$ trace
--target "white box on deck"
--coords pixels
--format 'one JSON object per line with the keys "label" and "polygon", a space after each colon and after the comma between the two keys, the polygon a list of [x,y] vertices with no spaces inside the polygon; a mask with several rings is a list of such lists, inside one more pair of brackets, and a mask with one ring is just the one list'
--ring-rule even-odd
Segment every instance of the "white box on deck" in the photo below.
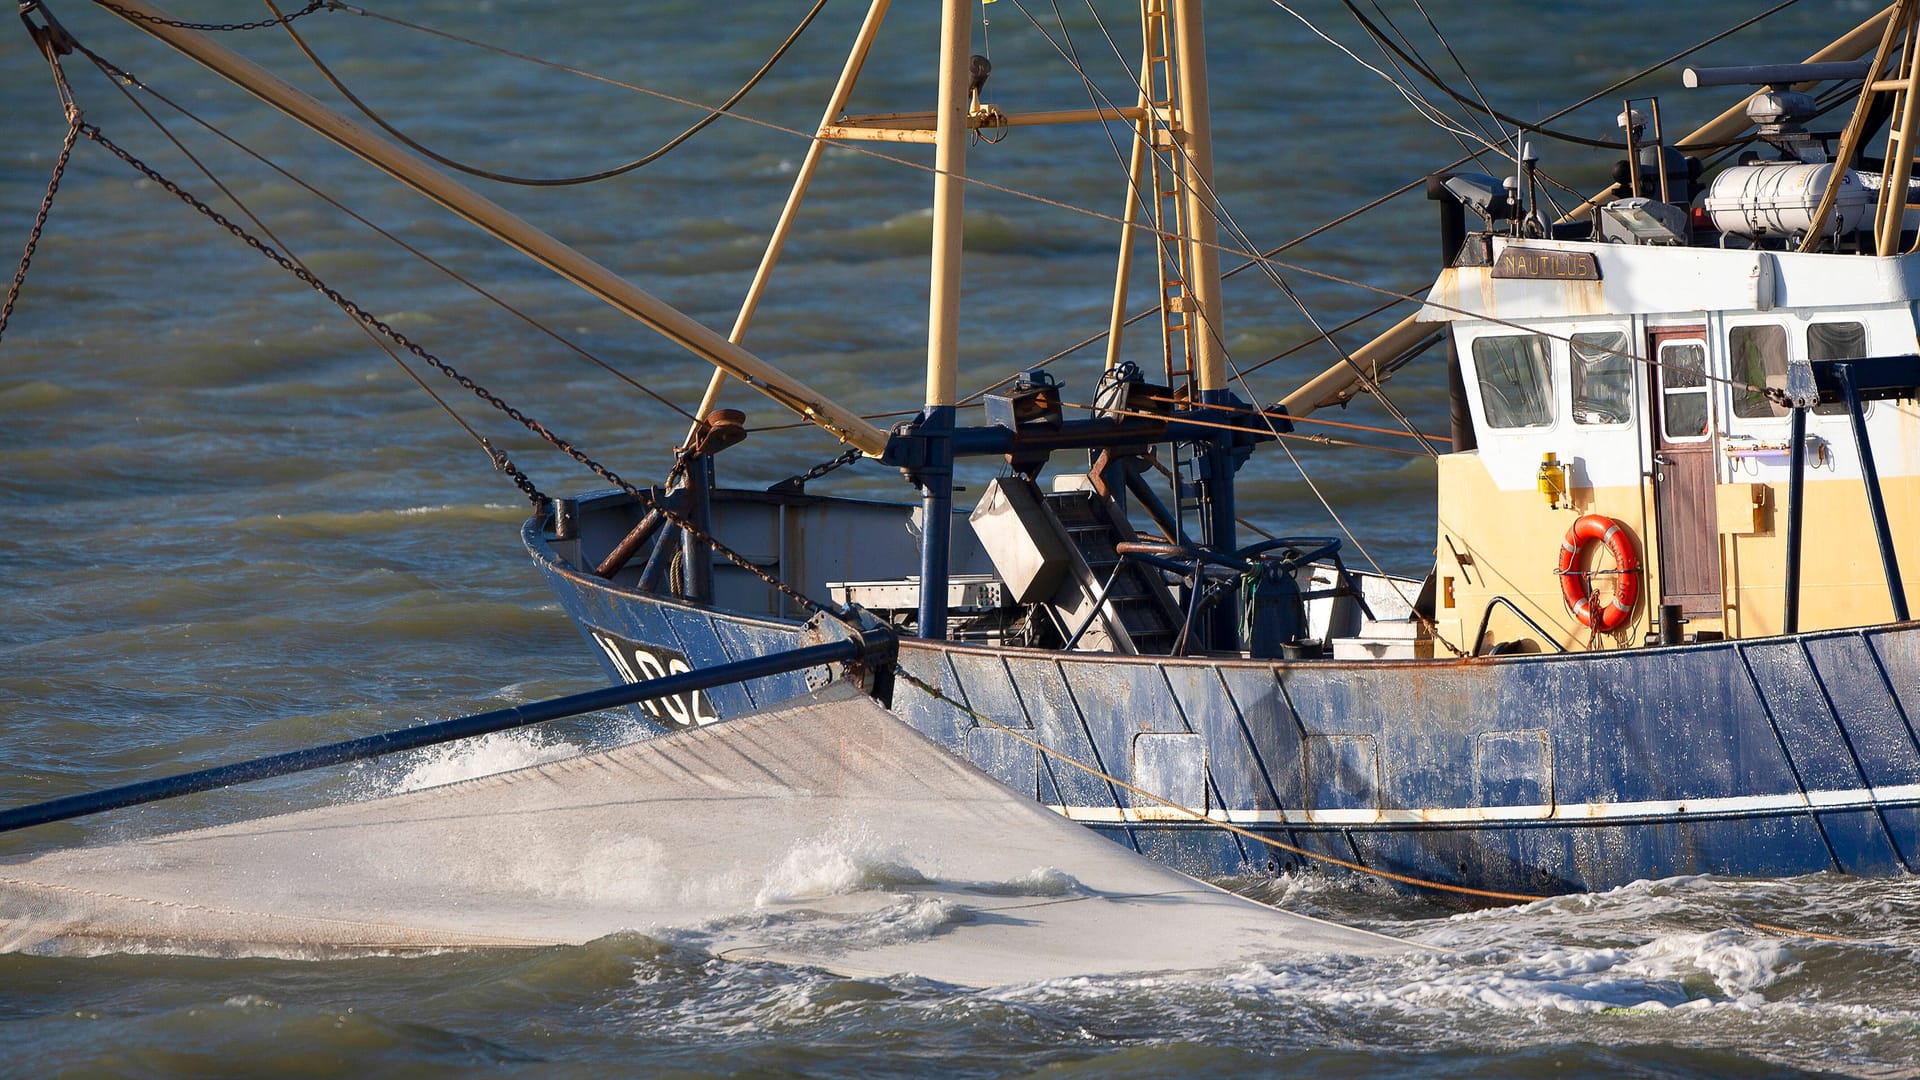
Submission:
{"label": "white box on deck", "polygon": [[1015,478],[996,478],[990,482],[970,517],[972,528],[1002,581],[1006,583],[1016,604],[1042,602],[1052,596],[1069,565],[1071,554],[1036,488],[1029,482]]}
{"label": "white box on deck", "polygon": [[1398,621],[1377,621],[1369,619],[1363,621],[1360,634],[1354,637],[1332,639],[1333,659],[1340,660],[1407,659],[1430,658],[1432,654],[1432,641],[1422,636],[1420,624],[1412,620]]}

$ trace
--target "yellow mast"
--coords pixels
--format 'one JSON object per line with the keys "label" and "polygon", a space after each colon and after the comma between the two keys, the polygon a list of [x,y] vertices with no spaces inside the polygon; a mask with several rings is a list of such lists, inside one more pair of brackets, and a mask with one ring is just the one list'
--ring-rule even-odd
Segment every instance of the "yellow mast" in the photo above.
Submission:
{"label": "yellow mast", "polygon": [[[827,144],[823,137],[810,140],[807,153],[797,172],[795,180],[727,340],[737,344],[742,341],[753,319]],[[825,130],[843,111],[889,7],[890,0],[873,0],[820,122],[818,130]],[[716,368],[695,414],[696,419],[686,441],[689,446],[704,425],[704,418],[717,407],[719,396],[727,380],[725,368]]]}
{"label": "yellow mast", "polygon": [[954,406],[957,396],[957,364],[961,266],[968,124],[971,42],[971,0],[943,0],[935,161],[931,281],[928,328],[927,376],[925,404],[929,409]]}
{"label": "yellow mast", "polygon": [[1182,146],[1180,173],[1186,207],[1189,280],[1188,342],[1196,368],[1197,388],[1203,394],[1227,389],[1217,224],[1214,209],[1213,160],[1201,0],[1171,0],[1179,92],[1177,104],[1178,136]]}

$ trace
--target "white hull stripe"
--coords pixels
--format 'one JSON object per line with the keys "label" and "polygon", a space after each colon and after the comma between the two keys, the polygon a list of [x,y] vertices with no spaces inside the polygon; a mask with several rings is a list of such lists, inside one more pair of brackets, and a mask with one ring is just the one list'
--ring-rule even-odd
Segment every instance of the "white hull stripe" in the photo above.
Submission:
{"label": "white hull stripe", "polygon": [[[1556,822],[1565,824],[1696,819],[1820,811],[1920,808],[1920,783],[1873,788],[1774,795],[1702,798],[1686,800],[1405,809],[1247,810],[1210,809],[1205,816],[1208,820],[1239,825],[1453,825]],[[1130,808],[1052,805],[1050,809],[1082,823],[1175,823],[1194,820],[1193,815],[1158,806]]]}

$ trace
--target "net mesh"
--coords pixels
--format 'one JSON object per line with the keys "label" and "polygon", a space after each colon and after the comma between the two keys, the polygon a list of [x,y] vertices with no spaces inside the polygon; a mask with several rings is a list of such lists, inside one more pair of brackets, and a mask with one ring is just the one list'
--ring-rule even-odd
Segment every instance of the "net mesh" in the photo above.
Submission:
{"label": "net mesh", "polygon": [[912,974],[976,986],[1074,975],[1223,968],[1274,954],[1395,952],[1401,943],[1257,904],[1168,870],[1058,817],[936,746],[857,691],[837,687],[713,727],[420,791],[111,845],[68,849],[0,863],[0,950],[57,953],[132,951],[295,956],[575,944],[624,930],[656,934],[723,955],[811,964],[852,975]]}

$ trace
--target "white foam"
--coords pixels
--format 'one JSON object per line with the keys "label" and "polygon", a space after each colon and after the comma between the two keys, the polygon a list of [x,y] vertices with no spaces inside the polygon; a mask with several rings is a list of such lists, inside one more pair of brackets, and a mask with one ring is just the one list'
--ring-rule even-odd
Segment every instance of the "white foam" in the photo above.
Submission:
{"label": "white foam", "polygon": [[976,891],[1005,895],[1044,897],[1064,897],[1085,891],[1083,885],[1072,876],[1054,867],[1044,866],[1036,868],[1021,876],[1004,883],[977,888]]}
{"label": "white foam", "polygon": [[928,884],[928,877],[910,864],[899,848],[874,845],[855,836],[846,835],[808,840],[796,844],[769,873],[755,901],[757,906],[791,903],[829,896],[909,885]]}
{"label": "white foam", "polygon": [[398,794],[541,764],[576,755],[584,751],[584,747],[562,740],[549,741],[529,732],[498,732],[475,738],[421,749],[397,760],[398,766],[404,770],[400,775],[376,781],[380,794]]}
{"label": "white foam", "polygon": [[1644,972],[1650,976],[1690,979],[1701,975],[1711,979],[1720,992],[1731,999],[1752,1003],[1763,999],[1756,993],[1784,976],[1801,970],[1784,942],[1773,938],[1754,938],[1739,930],[1726,929],[1703,934],[1678,934],[1659,937],[1640,948],[1626,968]]}
{"label": "white foam", "polygon": [[1474,1009],[1518,1013],[1597,1013],[1623,1010],[1657,1012],[1679,1009],[1755,1009],[1767,1003],[1763,989],[1800,968],[1788,948],[1778,941],[1731,929],[1710,932],[1659,935],[1637,946],[1597,947],[1534,943],[1522,949],[1487,949],[1381,964],[1364,973],[1319,967],[1289,968],[1250,967],[1227,980],[1237,992],[1292,997],[1328,1005],[1386,1007],[1417,1012]]}

